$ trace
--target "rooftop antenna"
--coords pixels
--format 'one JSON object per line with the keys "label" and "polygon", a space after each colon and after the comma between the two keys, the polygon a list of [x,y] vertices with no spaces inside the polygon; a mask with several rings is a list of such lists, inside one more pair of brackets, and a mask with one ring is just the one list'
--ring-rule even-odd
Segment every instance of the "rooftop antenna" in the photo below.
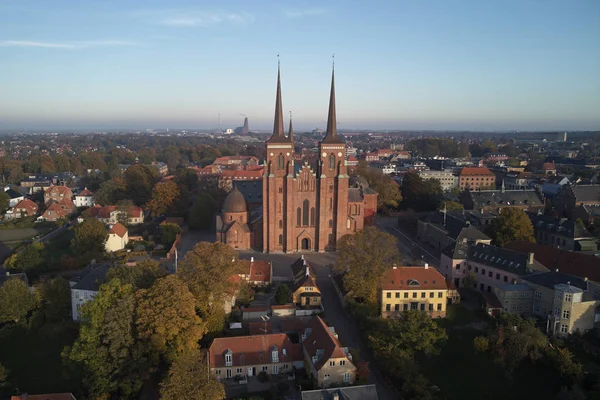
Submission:
{"label": "rooftop antenna", "polygon": [[448,203],[444,202],[444,206],[443,213],[444,214],[443,221],[443,226],[447,225],[446,224],[446,220],[447,208],[446,204]]}

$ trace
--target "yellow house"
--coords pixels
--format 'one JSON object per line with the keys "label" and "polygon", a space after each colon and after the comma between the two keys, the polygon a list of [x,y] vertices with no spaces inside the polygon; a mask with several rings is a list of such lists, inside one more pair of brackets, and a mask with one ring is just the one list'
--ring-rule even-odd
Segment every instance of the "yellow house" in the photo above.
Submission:
{"label": "yellow house", "polygon": [[292,291],[293,289],[292,301],[299,307],[307,308],[320,307],[321,305],[321,293],[316,283],[316,277],[313,269],[303,256],[292,264],[292,270],[294,277]]}
{"label": "yellow house", "polygon": [[445,317],[448,292],[448,287],[445,278],[434,268],[430,268],[426,263],[425,266],[394,267],[385,274],[381,282],[381,317],[395,318],[402,312],[410,310],[418,310],[427,312],[433,317]]}

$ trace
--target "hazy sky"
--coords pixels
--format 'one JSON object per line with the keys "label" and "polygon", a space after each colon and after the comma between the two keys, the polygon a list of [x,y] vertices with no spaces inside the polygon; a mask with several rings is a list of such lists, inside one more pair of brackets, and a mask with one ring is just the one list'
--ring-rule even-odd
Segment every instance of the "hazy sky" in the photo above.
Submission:
{"label": "hazy sky", "polygon": [[407,129],[561,129],[600,129],[600,1],[507,0],[367,1],[241,1],[71,0],[1,0],[0,5],[0,128],[85,128],[216,127],[219,112],[223,128],[241,125],[244,113],[249,116],[251,129],[272,129],[278,52],[281,56],[283,104],[286,114],[292,109],[295,128],[305,130],[324,127],[327,111],[332,56],[335,52],[338,121],[340,128]]}

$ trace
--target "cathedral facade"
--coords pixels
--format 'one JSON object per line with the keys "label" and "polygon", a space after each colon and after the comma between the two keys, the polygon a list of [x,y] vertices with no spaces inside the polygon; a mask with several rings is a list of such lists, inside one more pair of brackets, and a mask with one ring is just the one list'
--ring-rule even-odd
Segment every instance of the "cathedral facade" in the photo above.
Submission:
{"label": "cathedral facade", "polygon": [[320,252],[333,251],[342,236],[360,231],[364,226],[376,224],[377,193],[362,185],[350,186],[346,160],[346,145],[338,135],[336,125],[335,88],[333,72],[332,76],[329,109],[326,134],[319,144],[317,159],[303,160],[296,157],[293,127],[290,119],[288,135],[284,131],[280,71],[278,71],[273,135],[266,142],[266,157],[263,168],[262,189],[262,209],[251,213],[242,194],[235,188],[226,198],[222,211],[216,218],[216,240],[241,250],[252,248],[268,253],[287,253],[313,251]]}

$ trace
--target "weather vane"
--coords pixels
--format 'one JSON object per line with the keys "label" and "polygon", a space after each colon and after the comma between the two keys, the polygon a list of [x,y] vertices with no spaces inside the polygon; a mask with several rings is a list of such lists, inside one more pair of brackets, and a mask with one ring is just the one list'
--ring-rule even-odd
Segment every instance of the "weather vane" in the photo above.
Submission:
{"label": "weather vane", "polygon": [[335,65],[335,54],[332,54],[332,66],[334,69]]}
{"label": "weather vane", "polygon": [[278,51],[277,55],[278,61],[278,68],[280,65],[280,55]]}

